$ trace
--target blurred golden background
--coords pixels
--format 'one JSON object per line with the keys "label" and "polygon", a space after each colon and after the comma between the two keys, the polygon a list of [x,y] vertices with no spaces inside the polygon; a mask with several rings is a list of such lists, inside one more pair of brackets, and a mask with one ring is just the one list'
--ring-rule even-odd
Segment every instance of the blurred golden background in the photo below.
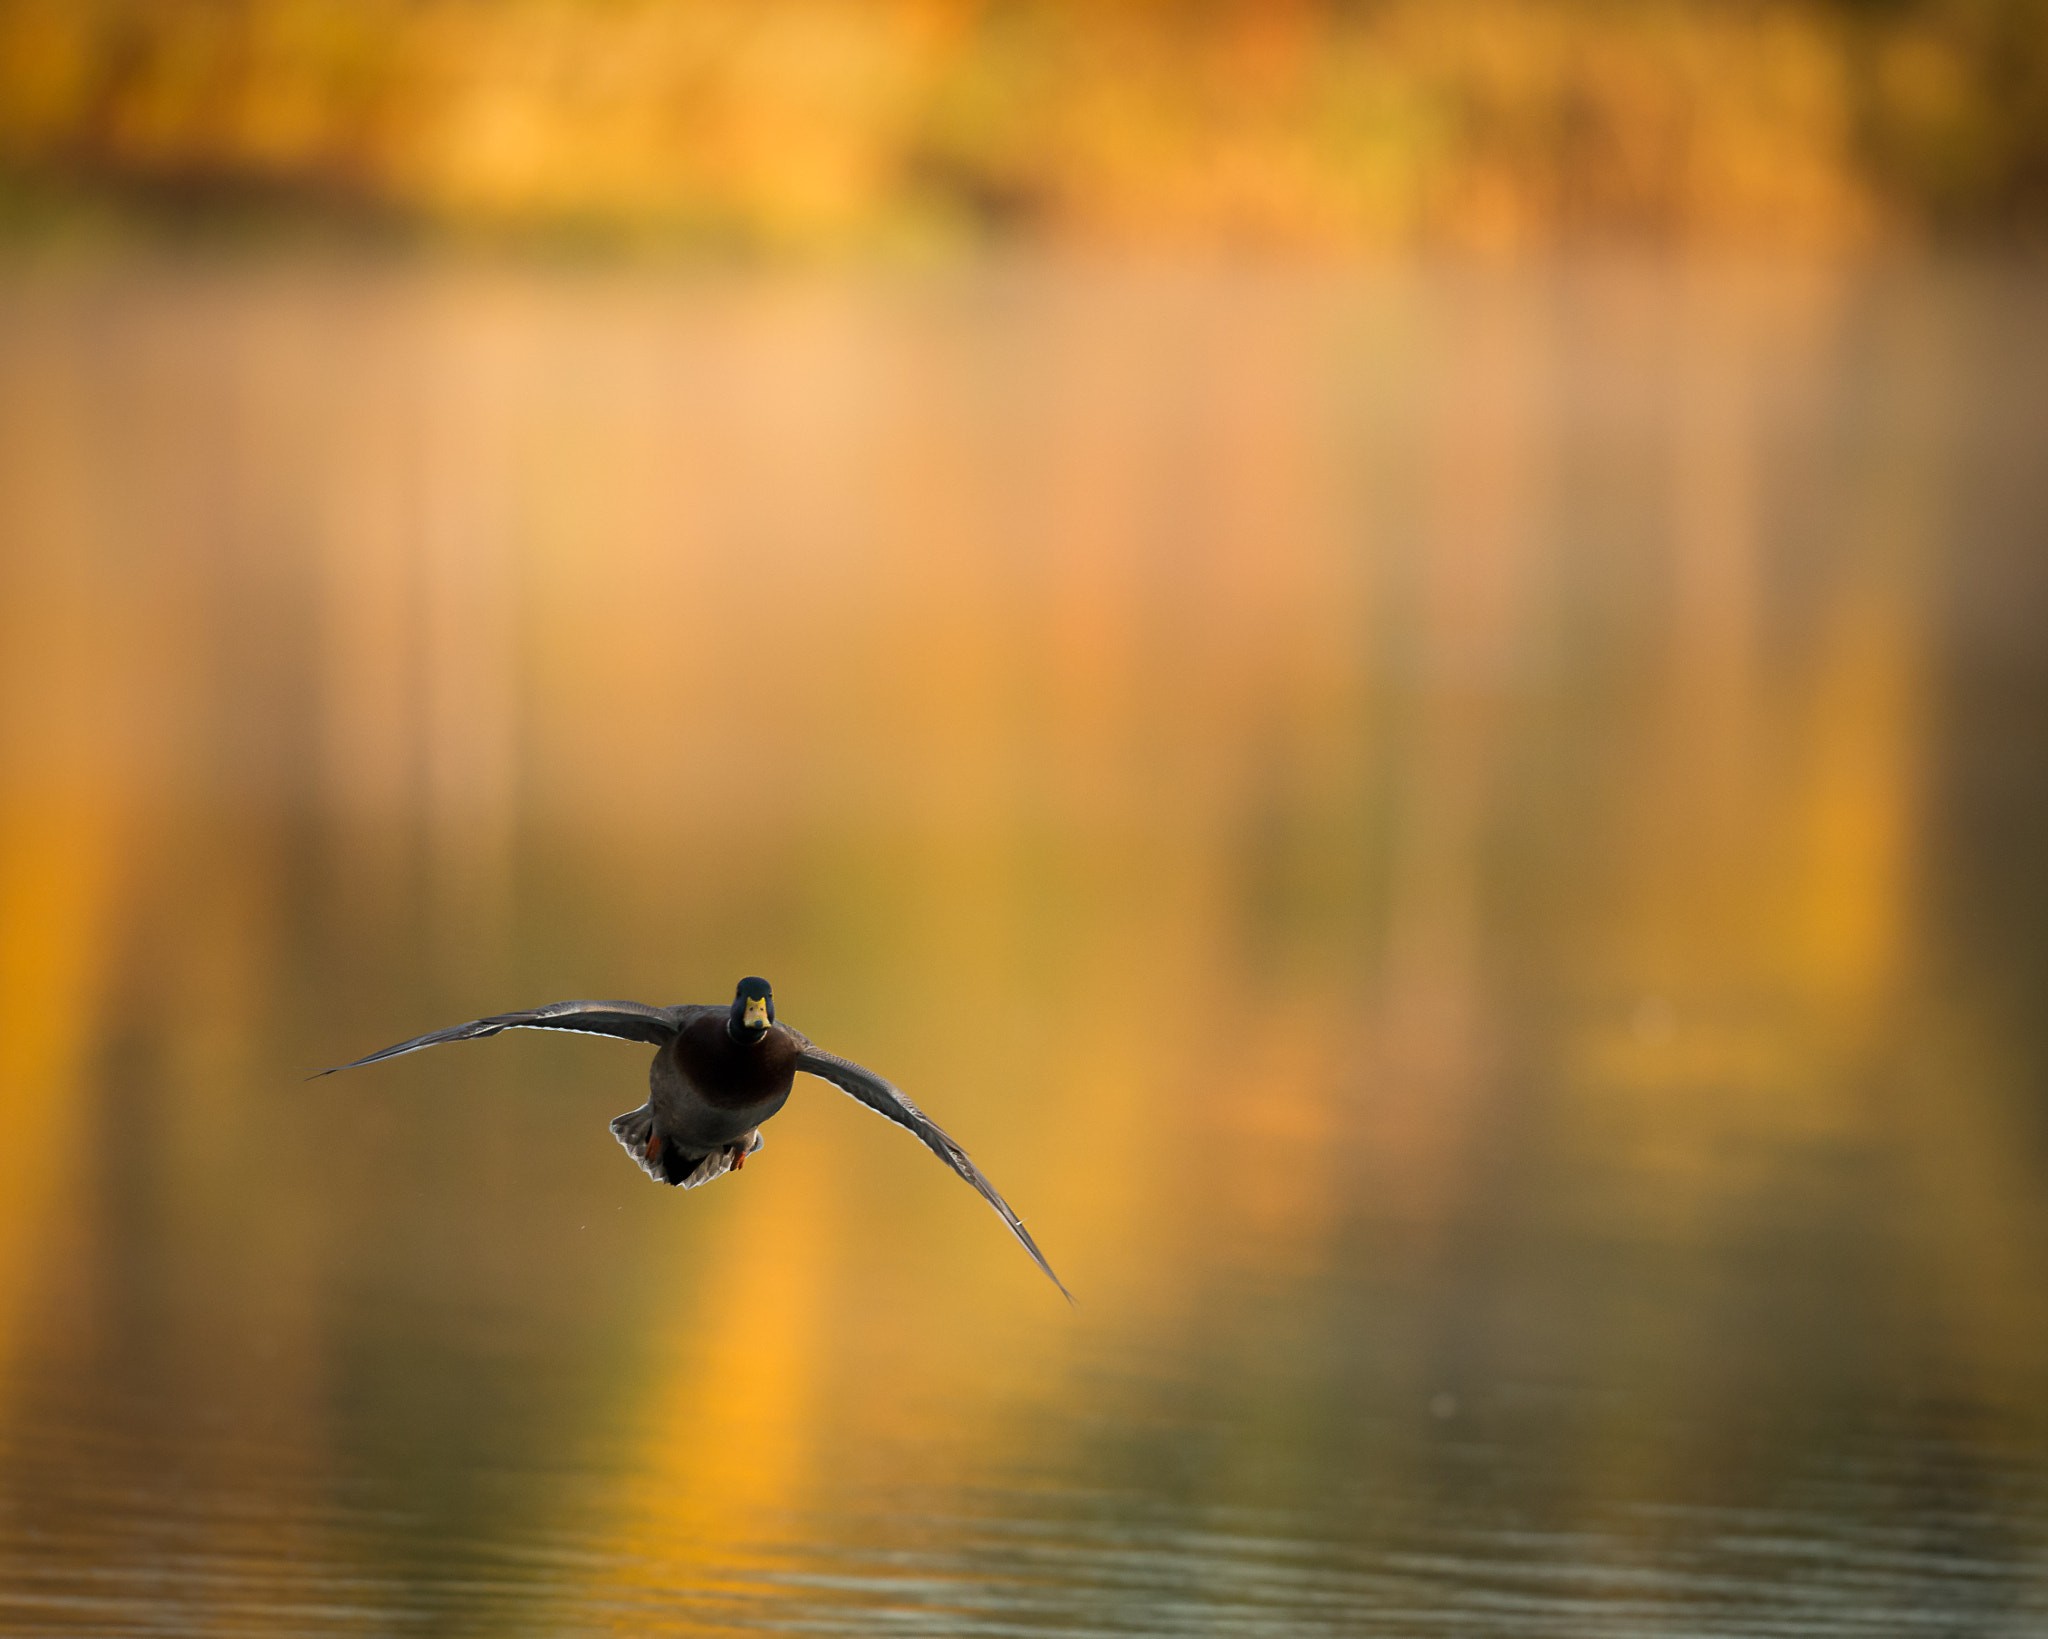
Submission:
{"label": "blurred golden background", "polygon": [[[2031,1633],[2048,1620],[2048,1033],[2041,1021],[2048,809],[2048,297],[2029,251],[2043,175],[2040,8],[2016,4],[1259,6],[0,4],[0,113],[10,234],[0,258],[0,1632],[292,1633],[1715,1634]],[[463,1045],[306,1085],[306,1071],[464,1017],[579,995],[716,1001],[759,971],[788,1022],[899,1081],[998,1181],[1082,1302],[1070,1313],[975,1198],[908,1139],[820,1084],[801,1089],[744,1175],[686,1195],[649,1186],[602,1127],[643,1096],[643,1049],[536,1034]]]}
{"label": "blurred golden background", "polygon": [[1502,251],[1590,235],[1832,247],[1956,228],[2037,233],[2048,209],[2048,4],[2024,0],[1126,0],[9,0],[0,7],[0,151],[21,213],[74,188],[171,210],[298,201],[366,220],[585,238],[783,247],[930,246],[1021,230],[1096,241],[1386,249],[1433,243]]}

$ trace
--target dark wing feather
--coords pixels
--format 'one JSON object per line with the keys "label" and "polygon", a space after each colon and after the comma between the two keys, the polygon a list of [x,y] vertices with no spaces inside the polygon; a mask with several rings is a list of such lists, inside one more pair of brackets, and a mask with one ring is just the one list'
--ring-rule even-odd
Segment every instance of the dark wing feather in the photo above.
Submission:
{"label": "dark wing feather", "polygon": [[797,1069],[830,1082],[871,1109],[913,1133],[993,1207],[1041,1269],[1070,1302],[1074,1301],[1017,1215],[959,1145],[892,1084],[855,1063],[807,1044],[798,1054]]}
{"label": "dark wing feather", "polygon": [[544,1007],[491,1016],[416,1037],[345,1064],[316,1072],[316,1077],[366,1065],[444,1043],[488,1037],[513,1028],[558,1030],[603,1035],[664,1046],[675,1037],[684,1019],[699,1010],[694,1008],[660,1008],[629,1001],[567,1001]]}

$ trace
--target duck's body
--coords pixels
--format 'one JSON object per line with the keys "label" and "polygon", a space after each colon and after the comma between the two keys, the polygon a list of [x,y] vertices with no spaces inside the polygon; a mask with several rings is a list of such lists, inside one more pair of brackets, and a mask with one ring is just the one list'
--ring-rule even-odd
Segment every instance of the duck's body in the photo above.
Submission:
{"label": "duck's body", "polygon": [[441,1043],[490,1036],[512,1028],[552,1029],[638,1040],[658,1047],[650,1071],[648,1102],[610,1122],[612,1132],[649,1178],[691,1189],[739,1168],[762,1144],[759,1127],[785,1105],[799,1071],[819,1076],[913,1133],[992,1205],[1047,1276],[1066,1292],[1021,1221],[956,1143],[889,1082],[858,1065],[815,1047],[804,1035],[774,1020],[772,994],[764,980],[744,979],[731,1006],[687,1005],[661,1008],[633,1002],[572,1002],[480,1019],[395,1045],[337,1069],[353,1068]]}
{"label": "duck's body", "polygon": [[724,1008],[693,1009],[673,1040],[658,1051],[650,1068],[650,1097],[645,1107],[614,1119],[611,1129],[651,1178],[692,1188],[743,1164],[745,1157],[760,1146],[759,1126],[783,1107],[790,1095],[805,1039],[783,1024],[770,1025],[758,1040],[735,1039]]}

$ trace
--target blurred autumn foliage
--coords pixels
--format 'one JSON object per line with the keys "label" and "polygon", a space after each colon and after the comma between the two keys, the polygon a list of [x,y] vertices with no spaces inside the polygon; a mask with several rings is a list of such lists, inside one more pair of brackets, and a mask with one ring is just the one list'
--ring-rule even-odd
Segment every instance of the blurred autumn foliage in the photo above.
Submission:
{"label": "blurred autumn foliage", "polygon": [[462,229],[575,232],[797,246],[1019,232],[1141,243],[1522,247],[1593,237],[1826,246],[1923,231],[2031,228],[2048,219],[2048,0],[714,0],[0,0],[0,170],[13,203],[85,197],[187,205],[273,203]]}

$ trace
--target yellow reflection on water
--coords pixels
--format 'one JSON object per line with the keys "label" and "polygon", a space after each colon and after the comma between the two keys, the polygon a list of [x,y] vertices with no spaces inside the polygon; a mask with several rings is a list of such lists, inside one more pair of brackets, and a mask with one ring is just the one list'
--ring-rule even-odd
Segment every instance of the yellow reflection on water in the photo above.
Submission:
{"label": "yellow reflection on water", "polygon": [[[601,1546],[554,1586],[565,1608],[791,1562],[790,1521],[878,1475],[940,1487],[1022,1472],[1075,1487],[1181,1414],[1189,1493],[1229,1503],[1278,1462],[1335,1473],[1463,1372],[1639,1387],[1589,1408],[1562,1457],[1558,1529],[1620,1488],[1663,1497],[1739,1461],[1643,1429],[1717,1427],[1745,1381],[1806,1406],[1868,1385],[1826,1350],[1790,1368],[1752,1288],[1838,1307],[1843,1331],[1941,1315],[1928,1369],[2010,1402],[2048,1350],[2028,1271],[2043,1230],[2006,1083],[2025,1046],[1926,992],[1942,741],[1937,584],[1959,529],[1946,506],[1975,388],[1930,303],[1868,313],[1849,272],[1625,269],[1340,273],[1015,264],[936,278],[699,279],[302,268],[23,275],[0,323],[8,778],[0,790],[0,1369],[26,1428],[60,1367],[91,1396],[138,1359],[148,1422],[260,1417],[276,1444],[195,1464],[208,1484],[313,1506],[343,1479],[397,1488],[450,1543],[577,1531]],[[907,1139],[822,1087],[806,1087],[743,1176],[689,1195],[649,1190],[599,1125],[640,1097],[641,1049],[504,1037],[298,1088],[295,1073],[461,1017],[575,993],[712,1000],[758,970],[791,1023],[898,1080],[995,1176],[1083,1302],[1070,1314],[976,1199]],[[1374,1484],[1424,1484],[1428,1460],[1372,1447]],[[248,1541],[346,1555],[304,1519]],[[1856,1281],[1807,1291],[1824,1249],[1841,1243]],[[494,1461],[582,1478],[491,1490]],[[1784,1264],[1745,1286],[1728,1274],[1762,1243]]]}
{"label": "yellow reflection on water", "polygon": [[7,1091],[0,1103],[0,1361],[15,1359],[38,1326],[35,1306],[46,1281],[68,1273],[75,1233],[64,1210],[77,1200],[80,1170],[90,1157],[87,1111],[78,1087],[95,1048],[108,999],[104,963],[112,940],[105,922],[113,910],[118,845],[109,816],[75,804],[64,810],[51,803],[41,811],[0,813],[0,1083]]}

